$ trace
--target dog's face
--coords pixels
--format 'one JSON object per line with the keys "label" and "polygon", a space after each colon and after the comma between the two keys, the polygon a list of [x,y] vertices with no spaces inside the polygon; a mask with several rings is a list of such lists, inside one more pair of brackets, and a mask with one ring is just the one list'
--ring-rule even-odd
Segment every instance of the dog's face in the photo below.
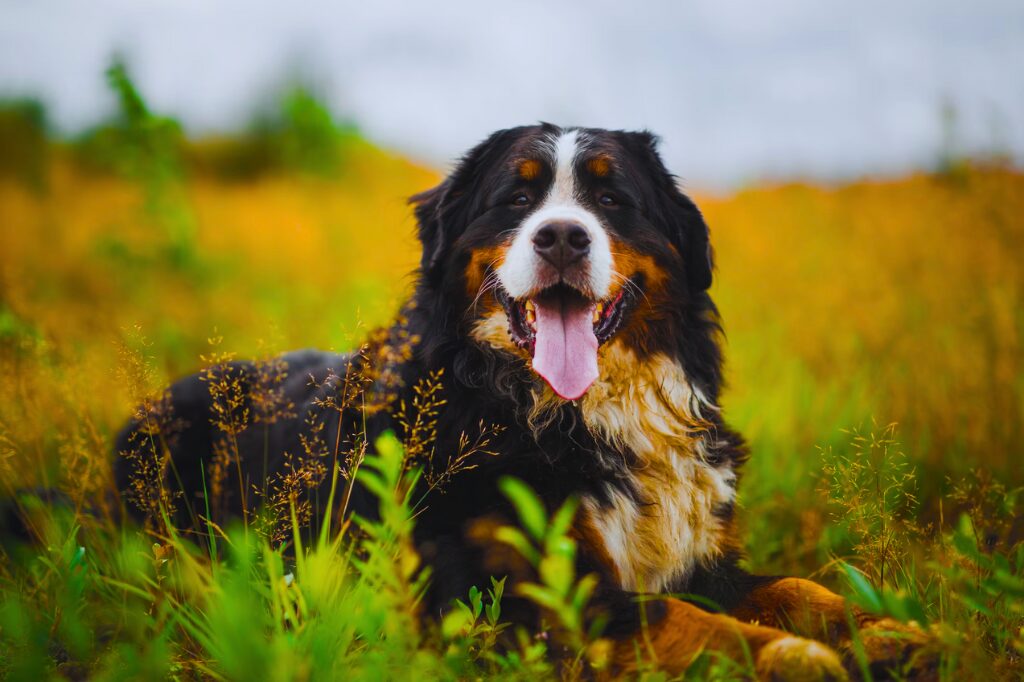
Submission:
{"label": "dog's face", "polygon": [[467,333],[481,341],[529,356],[533,370],[567,401],[582,396],[599,375],[599,347],[617,338],[641,354],[670,347],[679,311],[711,285],[711,263],[707,229],[696,206],[680,192],[658,156],[651,134],[591,129],[564,129],[546,124],[500,131],[467,154],[452,175],[436,188],[414,198],[423,247],[422,276],[428,285],[444,289]]}

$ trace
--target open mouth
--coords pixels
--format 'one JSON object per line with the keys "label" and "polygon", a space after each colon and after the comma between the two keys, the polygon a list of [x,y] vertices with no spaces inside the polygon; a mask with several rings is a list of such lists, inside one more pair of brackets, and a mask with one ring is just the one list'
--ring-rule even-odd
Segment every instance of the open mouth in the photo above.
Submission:
{"label": "open mouth", "polygon": [[509,323],[509,333],[513,343],[531,353],[533,369],[544,378],[558,395],[568,400],[574,400],[582,396],[597,377],[597,349],[619,330],[636,301],[637,283],[630,281],[607,300],[594,301],[568,285],[557,284],[523,300],[514,299],[500,286],[496,291],[496,298],[505,310]]}

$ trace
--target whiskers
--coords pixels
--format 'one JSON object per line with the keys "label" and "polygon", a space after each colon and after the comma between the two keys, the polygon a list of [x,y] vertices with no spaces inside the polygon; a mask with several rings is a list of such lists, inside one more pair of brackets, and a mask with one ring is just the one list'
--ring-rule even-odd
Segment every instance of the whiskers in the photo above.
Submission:
{"label": "whiskers", "polygon": [[469,307],[468,312],[475,315],[480,301],[485,294],[495,291],[500,284],[500,280],[495,266],[501,257],[493,259],[488,265],[485,276],[480,285],[474,298]]}
{"label": "whiskers", "polygon": [[650,305],[650,300],[642,289],[630,278],[612,269],[611,274],[613,281],[620,283],[623,289],[630,291],[634,296],[641,297]]}

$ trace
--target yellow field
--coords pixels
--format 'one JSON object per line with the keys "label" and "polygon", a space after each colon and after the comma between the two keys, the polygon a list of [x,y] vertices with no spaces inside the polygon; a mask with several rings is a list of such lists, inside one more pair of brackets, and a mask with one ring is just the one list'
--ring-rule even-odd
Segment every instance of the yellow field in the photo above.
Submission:
{"label": "yellow field", "polygon": [[[731,420],[753,441],[755,453],[745,491],[748,504],[762,505],[775,493],[813,497],[820,446],[846,442],[842,430],[898,422],[900,439],[913,460],[923,464],[925,493],[939,494],[943,474],[981,466],[1016,483],[1022,482],[1022,334],[1024,175],[1005,169],[969,169],[952,176],[919,175],[887,181],[866,180],[835,187],[794,184],[749,188],[728,196],[697,196],[710,222],[719,267],[714,292],[726,322],[729,389],[723,402]],[[385,323],[410,285],[418,249],[405,197],[438,181],[439,174],[361,143],[350,153],[342,176],[332,181],[277,176],[238,184],[201,177],[170,198],[193,234],[193,260],[175,265],[166,257],[167,219],[148,210],[137,185],[111,177],[91,175],[64,161],[54,164],[47,190],[31,189],[11,179],[0,184],[2,296],[0,318],[4,371],[0,417],[9,444],[4,465],[16,484],[35,482],[57,470],[55,441],[71,436],[85,416],[94,439],[105,440],[131,409],[130,388],[118,373],[118,344],[137,327],[152,344],[147,351],[164,371],[157,383],[196,368],[212,337],[223,337],[223,349],[247,355],[307,346],[347,348],[370,326]],[[54,414],[60,415],[69,432],[53,433]]]}
{"label": "yellow field", "polygon": [[[1022,318],[1024,221],[1024,178],[1008,171],[974,171],[954,179],[918,175],[894,181],[864,181],[834,188],[793,185],[753,189],[704,204],[714,231],[720,266],[717,294],[732,341],[734,391],[730,402],[752,435],[773,429],[765,420],[789,417],[811,426],[851,426],[867,418],[900,422],[909,446],[923,459],[938,465],[953,450],[998,471],[1009,471],[1021,454]],[[963,459],[949,465],[971,465]]]}
{"label": "yellow field", "polygon": [[37,192],[11,180],[0,185],[0,269],[2,276],[0,307],[0,360],[6,380],[0,390],[0,427],[10,443],[3,465],[14,486],[37,482],[57,468],[51,445],[70,434],[53,432],[56,424],[75,431],[84,417],[99,438],[107,438],[130,411],[136,389],[117,371],[122,340],[137,344],[141,333],[151,344],[146,352],[163,372],[151,381],[157,385],[197,367],[212,337],[223,337],[224,349],[245,355],[306,346],[349,348],[367,327],[387,322],[407,288],[418,253],[413,223],[403,197],[438,180],[437,174],[364,145],[353,152],[343,176],[332,182],[275,178],[248,184],[190,183],[174,204],[194,232],[192,260],[178,265],[168,255],[166,218],[148,211],[141,190],[132,183],[108,177],[90,177],[67,163],[55,164],[47,191]]}

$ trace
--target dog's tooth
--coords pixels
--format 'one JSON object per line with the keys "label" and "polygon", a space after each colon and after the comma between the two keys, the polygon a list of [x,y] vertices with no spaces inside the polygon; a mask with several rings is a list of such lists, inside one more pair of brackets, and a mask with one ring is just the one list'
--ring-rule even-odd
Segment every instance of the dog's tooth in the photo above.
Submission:
{"label": "dog's tooth", "polygon": [[526,314],[526,321],[531,327],[534,326],[536,318],[534,310],[528,308]]}
{"label": "dog's tooth", "polygon": [[594,310],[593,315],[593,320],[592,318],[593,323],[598,323],[601,318],[601,310],[600,306],[596,306]]}
{"label": "dog's tooth", "polygon": [[533,312],[535,308],[533,303],[532,300],[527,300],[524,306],[526,311],[529,313]]}

